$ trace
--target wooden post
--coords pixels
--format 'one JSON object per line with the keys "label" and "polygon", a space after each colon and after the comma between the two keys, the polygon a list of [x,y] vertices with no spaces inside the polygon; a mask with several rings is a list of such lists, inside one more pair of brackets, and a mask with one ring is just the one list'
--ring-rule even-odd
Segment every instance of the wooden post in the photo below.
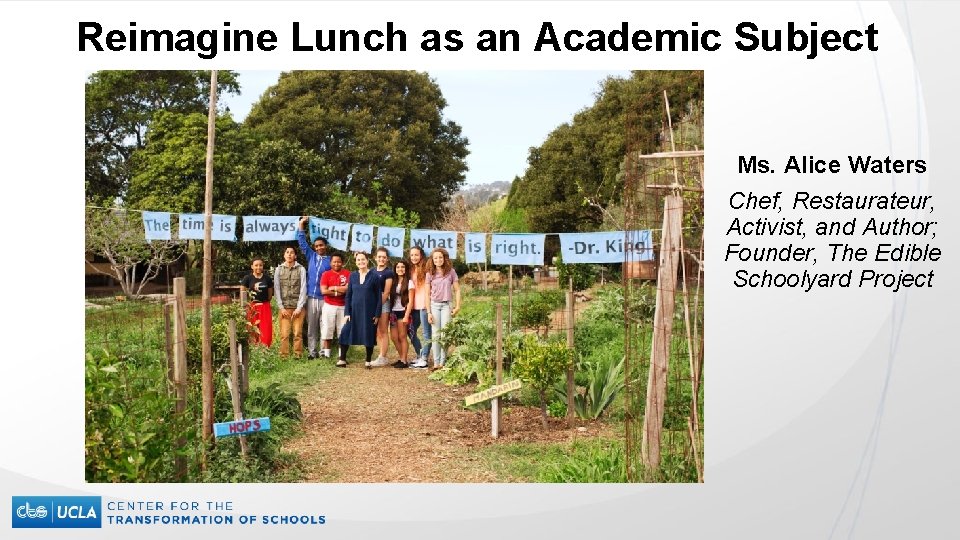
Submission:
{"label": "wooden post", "polygon": [[[175,414],[180,415],[186,411],[187,385],[187,369],[186,348],[187,338],[186,315],[186,281],[184,277],[178,277],[173,279],[174,299],[173,336],[174,372],[173,379],[176,398],[175,403]],[[175,460],[176,478],[181,479],[185,477],[187,472],[187,465],[184,457],[178,456]],[[178,449],[182,449],[186,444],[186,438],[179,438],[177,442]]]}
{"label": "wooden post", "polygon": [[[212,278],[212,238],[213,186],[213,163],[216,127],[217,81],[217,70],[211,70],[206,157],[205,203],[204,207],[205,223],[203,247],[202,324],[202,436],[205,443],[209,444],[213,441],[214,405],[214,387],[213,378],[211,302]],[[203,468],[206,464],[204,459]]]}
{"label": "wooden post", "polygon": [[171,297],[168,297],[168,300],[164,302],[163,307],[164,334],[165,338],[165,350],[167,365],[168,390],[172,393],[175,383],[174,370],[175,360],[173,348],[174,339],[173,332],[173,327],[172,312],[175,301],[171,301]]}
{"label": "wooden post", "polygon": [[513,265],[509,265],[508,274],[508,310],[507,329],[509,335],[512,331],[512,327],[513,283]]}
{"label": "wooden post", "polygon": [[[249,390],[249,364],[248,343],[240,343],[237,345],[241,366],[241,374],[242,376],[241,383],[242,394],[244,399]],[[249,291],[241,290],[240,293],[240,304],[241,308],[247,307]]]}
{"label": "wooden post", "polygon": [[648,474],[652,474],[660,467],[660,446],[665,402],[671,338],[674,315],[676,284],[683,204],[682,197],[676,193],[665,196],[659,268],[650,365],[648,378],[643,430],[641,436],[641,455]]}
{"label": "wooden post", "polygon": [[[228,322],[228,328],[230,347],[231,377],[231,385],[230,386],[232,403],[234,414],[234,420],[238,421],[243,419],[243,409],[242,404],[239,366],[237,349],[236,328],[236,321],[231,318]],[[242,457],[246,460],[248,453],[248,447],[246,438],[243,434],[239,436]]]}
{"label": "wooden post", "polygon": [[[495,381],[496,386],[502,384],[503,380],[503,328],[502,305],[499,301],[496,305],[496,325],[495,360],[496,364]],[[493,438],[498,438],[500,433],[500,422],[502,418],[501,400],[500,396],[493,399],[491,407],[491,434]]]}
{"label": "wooden post", "polygon": [[574,391],[575,388],[574,379],[574,304],[575,300],[574,295],[573,280],[572,276],[569,280],[569,288],[566,294],[567,322],[567,346],[570,358],[567,368],[566,377],[566,387],[567,409],[566,418],[569,424],[573,420],[575,412]]}

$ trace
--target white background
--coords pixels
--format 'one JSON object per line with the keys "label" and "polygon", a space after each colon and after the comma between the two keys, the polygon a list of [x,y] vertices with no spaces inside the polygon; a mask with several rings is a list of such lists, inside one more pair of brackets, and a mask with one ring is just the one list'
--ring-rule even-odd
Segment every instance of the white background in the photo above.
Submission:
{"label": "white background", "polygon": [[[232,500],[238,513],[314,513],[328,516],[324,527],[202,528],[142,527],[135,534],[151,537],[215,535],[352,538],[390,537],[447,538],[608,535],[665,538],[956,537],[957,430],[957,353],[954,345],[957,293],[958,121],[955,26],[960,10],[956,3],[819,3],[357,2],[67,3],[0,3],[4,24],[0,36],[3,175],[7,200],[1,216],[7,258],[5,348],[0,395],[5,422],[0,451],[0,488],[5,496],[93,494],[128,500]],[[83,476],[83,288],[79,266],[83,240],[83,83],[90,70],[121,68],[286,69],[703,69],[706,75],[706,239],[710,284],[706,291],[706,485],[86,485]],[[933,194],[942,261],[934,266],[936,287],[892,294],[884,290],[858,289],[812,292],[738,289],[731,284],[735,265],[724,263],[725,231],[735,214],[726,201],[736,190]],[[78,53],[77,23],[89,19],[110,27],[192,28],[269,28],[278,32],[280,47],[271,53],[223,53],[206,62],[189,53]],[[534,40],[545,19],[559,29],[615,29],[625,19],[635,29],[688,28],[691,21],[722,31],[723,48],[713,53],[532,53]],[[801,53],[740,52],[734,46],[736,24],[747,19],[770,29],[817,20],[819,29],[878,28],[880,51],[826,54],[809,61]],[[756,155],[781,164],[790,154],[842,159],[858,153],[928,161],[924,175],[737,175],[737,155]],[[296,19],[305,28],[381,28],[389,19],[408,33],[407,53],[291,53],[289,28]],[[521,53],[479,53],[468,43],[462,52],[424,53],[417,48],[420,31],[459,27],[467,37],[484,28],[514,28],[522,34]],[[22,531],[1,520],[1,537],[60,538],[130,538],[134,529]]]}

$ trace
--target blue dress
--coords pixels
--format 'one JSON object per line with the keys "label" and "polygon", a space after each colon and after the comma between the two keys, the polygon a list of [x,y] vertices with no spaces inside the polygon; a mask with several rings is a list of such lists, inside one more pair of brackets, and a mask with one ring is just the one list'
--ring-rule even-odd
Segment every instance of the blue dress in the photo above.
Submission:
{"label": "blue dress", "polygon": [[365,281],[361,284],[359,272],[355,271],[350,274],[348,287],[345,299],[345,305],[344,316],[350,316],[348,335],[341,335],[340,345],[361,345],[372,348],[376,343],[376,331],[377,327],[374,318],[379,316],[381,308],[381,285],[376,273],[371,270],[365,275]]}

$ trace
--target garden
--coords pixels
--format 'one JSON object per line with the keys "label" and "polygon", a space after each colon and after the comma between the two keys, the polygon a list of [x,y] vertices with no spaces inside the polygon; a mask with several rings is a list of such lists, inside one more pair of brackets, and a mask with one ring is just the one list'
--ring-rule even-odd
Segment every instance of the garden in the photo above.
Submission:
{"label": "garden", "polygon": [[[624,451],[624,295],[619,283],[592,284],[575,297],[574,348],[567,347],[568,316],[564,290],[521,279],[512,295],[506,288],[465,288],[464,310],[452,322],[444,340],[452,352],[445,369],[430,373],[421,370],[365,369],[353,356],[348,370],[334,370],[330,361],[280,358],[277,348],[248,347],[249,388],[243,401],[246,418],[270,417],[272,429],[248,436],[249,453],[242,457],[238,437],[220,438],[207,445],[200,434],[199,310],[187,310],[188,397],[185,412],[174,415],[176,398],[168,378],[168,323],[161,301],[92,300],[87,310],[86,399],[86,479],[93,482],[627,482]],[[247,331],[241,308],[238,303],[212,308],[212,337],[215,370],[215,422],[231,421],[228,320],[236,320],[241,343]],[[504,380],[521,379],[523,387],[502,397],[502,432],[498,438],[490,437],[490,401],[466,407],[464,397],[495,384],[496,305],[504,312],[503,351]],[[664,460],[656,481],[695,482],[698,476],[684,435],[664,437]],[[663,421],[666,434],[685,434],[690,385],[681,385]],[[574,377],[573,415],[568,419],[565,372],[572,364]],[[638,310],[653,316],[654,285],[647,285],[648,293],[639,299]],[[676,380],[690,379],[683,363],[677,361]],[[674,343],[683,358],[684,340]],[[649,344],[649,334],[637,340]]]}

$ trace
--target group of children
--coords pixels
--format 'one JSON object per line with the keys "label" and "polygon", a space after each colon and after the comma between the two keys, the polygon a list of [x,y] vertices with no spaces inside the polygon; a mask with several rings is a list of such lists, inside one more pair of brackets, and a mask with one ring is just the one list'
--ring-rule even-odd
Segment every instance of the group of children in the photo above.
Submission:
{"label": "group of children", "polygon": [[[461,298],[457,273],[452,267],[449,254],[444,248],[434,249],[428,258],[422,248],[413,245],[408,252],[408,258],[399,260],[391,267],[388,249],[381,247],[376,250],[372,268],[367,252],[354,252],[355,272],[343,269],[343,256],[339,254],[327,255],[327,241],[323,238],[316,238],[311,247],[308,243],[305,229],[308,218],[302,217],[297,234],[298,243],[307,260],[306,268],[299,263],[293,246],[285,249],[283,262],[276,269],[272,278],[265,272],[263,259],[253,259],[250,273],[241,281],[241,290],[249,291],[248,320],[260,331],[251,339],[268,347],[272,344],[273,324],[270,300],[275,297],[279,313],[280,355],[290,355],[291,341],[294,355],[303,355],[302,327],[306,320],[308,358],[331,358],[331,342],[336,334],[339,345],[337,367],[347,367],[347,351],[352,344],[365,348],[365,367],[427,368],[431,349],[433,356],[432,370],[441,369],[446,361],[446,350],[441,344],[442,330],[460,310]],[[397,352],[397,359],[391,365],[387,357],[391,341]],[[413,358],[408,357],[411,343],[415,354]],[[379,348],[377,359],[372,359],[374,348]],[[423,340],[417,336],[422,327]]]}

